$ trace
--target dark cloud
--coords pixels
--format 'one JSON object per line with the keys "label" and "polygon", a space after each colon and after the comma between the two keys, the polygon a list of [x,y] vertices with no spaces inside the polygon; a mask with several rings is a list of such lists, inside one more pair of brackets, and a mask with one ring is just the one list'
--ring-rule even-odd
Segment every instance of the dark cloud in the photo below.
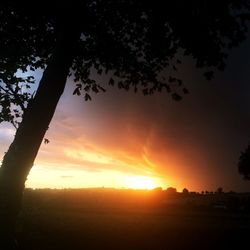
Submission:
{"label": "dark cloud", "polygon": [[[155,171],[166,176],[171,176],[177,183],[180,178],[182,184],[191,188],[203,189],[214,189],[218,186],[222,186],[226,189],[243,190],[249,189],[248,183],[242,181],[237,171],[237,161],[241,150],[246,146],[250,139],[250,115],[249,84],[250,78],[249,69],[249,41],[233,52],[229,59],[226,71],[222,73],[217,73],[216,78],[209,82],[204,79],[201,72],[196,69],[189,59],[181,71],[186,86],[190,92],[181,102],[174,102],[167,93],[157,93],[152,96],[145,96],[131,92],[120,91],[116,89],[108,89],[107,93],[94,97],[92,102],[86,103],[80,99],[66,95],[60,110],[66,108],[67,118],[75,122],[78,126],[75,132],[85,137],[87,141],[109,152],[125,152],[136,159],[141,159],[145,156],[157,166]],[[69,118],[69,109],[71,112]]]}

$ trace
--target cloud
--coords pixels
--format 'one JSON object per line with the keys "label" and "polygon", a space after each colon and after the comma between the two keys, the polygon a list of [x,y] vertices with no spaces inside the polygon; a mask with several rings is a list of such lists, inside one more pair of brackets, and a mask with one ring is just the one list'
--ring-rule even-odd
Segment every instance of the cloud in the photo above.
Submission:
{"label": "cloud", "polygon": [[[91,172],[101,172],[115,169],[124,173],[165,176],[167,180],[175,180],[178,185],[199,189],[205,186],[212,188],[220,185],[225,176],[231,181],[238,173],[234,165],[237,155],[250,133],[249,129],[250,121],[243,110],[239,110],[239,101],[238,94],[226,88],[227,84],[226,80],[220,77],[213,83],[207,82],[197,73],[196,69],[189,66],[186,83],[189,87],[191,94],[185,97],[182,102],[173,102],[167,93],[158,93],[147,97],[128,92],[111,89],[107,93],[98,95],[90,102],[85,102],[80,98],[71,95],[70,86],[67,86],[66,91],[58,107],[54,118],[46,135],[51,142],[47,145],[42,145],[39,155],[39,159],[58,168],[71,168],[80,169]],[[232,185],[228,183],[224,185]]]}
{"label": "cloud", "polygon": [[[158,93],[151,96],[145,96],[108,87],[106,93],[94,95],[91,102],[85,102],[83,97],[72,96],[73,88],[72,80],[68,82],[65,92],[59,104],[46,136],[51,142],[46,145],[42,144],[36,162],[49,168],[64,170],[73,169],[87,171],[94,174],[114,170],[126,174],[163,176],[168,181],[178,186],[196,190],[207,189],[213,190],[219,186],[223,185],[224,189],[246,189],[247,184],[241,182],[237,172],[237,159],[240,152],[248,144],[250,137],[250,105],[248,95],[250,77],[246,68],[246,58],[241,61],[245,54],[240,53],[240,57],[234,56],[228,64],[228,70],[222,74],[217,74],[217,78],[211,82],[205,81],[200,70],[199,72],[190,61],[182,69],[181,76],[184,80],[185,87],[189,89],[191,95],[186,95],[181,102],[174,102],[166,92]],[[5,129],[0,131],[1,146],[7,144],[12,138],[10,131]]]}

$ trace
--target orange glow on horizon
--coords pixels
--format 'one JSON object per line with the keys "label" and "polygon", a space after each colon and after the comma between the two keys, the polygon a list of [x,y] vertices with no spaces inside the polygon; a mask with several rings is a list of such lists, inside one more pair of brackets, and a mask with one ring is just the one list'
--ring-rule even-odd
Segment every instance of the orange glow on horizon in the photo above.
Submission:
{"label": "orange glow on horizon", "polygon": [[159,177],[155,176],[129,175],[120,171],[110,170],[95,172],[86,171],[78,169],[70,168],[72,169],[66,169],[54,168],[50,166],[39,165],[35,165],[32,169],[26,183],[26,187],[35,188],[59,188],[57,189],[66,188],[96,188],[101,187],[123,189],[123,188],[130,189],[143,189],[147,190],[152,189],[159,187],[166,188],[165,180]]}
{"label": "orange glow on horizon", "polygon": [[152,189],[158,187],[159,185],[154,178],[146,176],[127,176],[129,177],[125,177],[124,183],[126,188],[139,189]]}

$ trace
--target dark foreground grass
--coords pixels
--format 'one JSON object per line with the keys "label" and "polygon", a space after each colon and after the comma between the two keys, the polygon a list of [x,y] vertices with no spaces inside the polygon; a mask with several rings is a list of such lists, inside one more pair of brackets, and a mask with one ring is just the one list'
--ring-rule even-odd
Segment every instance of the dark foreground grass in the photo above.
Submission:
{"label": "dark foreground grass", "polygon": [[64,205],[60,202],[47,202],[46,206],[42,206],[38,204],[26,205],[20,219],[17,237],[20,246],[22,250],[71,249],[138,249],[170,249],[238,249],[249,249],[250,223],[250,219],[249,214],[228,211],[206,210],[181,206],[167,206],[136,203],[126,204],[100,204],[88,203],[85,199],[85,205],[81,204],[69,206],[68,204]]}

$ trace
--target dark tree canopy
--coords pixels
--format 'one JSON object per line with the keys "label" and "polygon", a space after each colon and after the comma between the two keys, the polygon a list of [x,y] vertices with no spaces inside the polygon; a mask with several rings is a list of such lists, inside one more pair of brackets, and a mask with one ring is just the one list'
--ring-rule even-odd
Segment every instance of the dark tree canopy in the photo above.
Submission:
{"label": "dark tree canopy", "polygon": [[246,149],[245,151],[241,152],[241,154],[239,158],[238,167],[239,172],[243,177],[244,179],[249,180],[250,180],[250,144]]}
{"label": "dark tree canopy", "polygon": [[[57,41],[71,35],[75,31],[80,32],[78,43],[73,53],[74,57],[70,72],[76,83],[74,94],[78,95],[83,94],[86,100],[92,99],[89,94],[92,91],[97,92],[105,90],[105,84],[116,85],[120,88],[127,90],[131,88],[135,91],[140,90],[146,95],[165,89],[176,100],[180,100],[182,95],[187,92],[177,74],[178,66],[182,63],[183,55],[190,55],[194,58],[197,67],[205,68],[205,77],[212,78],[214,69],[224,70],[225,60],[229,49],[239,44],[245,37],[247,29],[246,22],[249,18],[249,0],[229,0],[211,1],[207,0],[173,1],[168,1],[167,5],[163,1],[123,0],[88,0],[71,2],[50,3],[49,7],[41,5],[32,9],[29,5],[23,3],[0,3],[0,122],[8,121],[17,126],[23,111],[27,106],[29,100],[32,96],[29,89],[34,80],[32,76],[21,77],[16,74],[17,70],[29,73],[30,71],[46,67],[52,54]],[[93,72],[101,75],[105,74],[109,76],[109,83],[97,82],[93,77]],[[161,72],[170,67],[172,73],[167,78],[161,77]]]}

